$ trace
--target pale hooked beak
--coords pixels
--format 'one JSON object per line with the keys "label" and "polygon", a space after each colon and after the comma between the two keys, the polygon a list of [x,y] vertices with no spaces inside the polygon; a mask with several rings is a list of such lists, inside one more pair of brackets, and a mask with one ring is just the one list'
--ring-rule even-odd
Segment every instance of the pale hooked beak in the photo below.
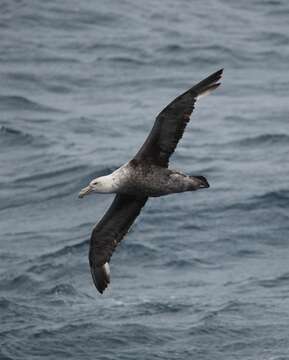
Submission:
{"label": "pale hooked beak", "polygon": [[93,192],[93,187],[89,185],[89,186],[86,187],[82,189],[79,193],[79,198],[83,198],[84,196],[89,194],[89,193]]}

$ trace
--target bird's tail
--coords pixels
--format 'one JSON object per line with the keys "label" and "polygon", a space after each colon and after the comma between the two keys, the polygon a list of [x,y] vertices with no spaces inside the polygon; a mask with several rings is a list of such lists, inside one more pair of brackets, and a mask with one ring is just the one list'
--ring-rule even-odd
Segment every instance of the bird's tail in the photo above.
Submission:
{"label": "bird's tail", "polygon": [[202,188],[209,188],[210,186],[207,180],[204,176],[189,176],[192,181],[193,188],[192,189],[192,190],[196,190]]}
{"label": "bird's tail", "polygon": [[221,79],[223,73],[223,69],[220,69],[220,70],[212,74],[208,77],[203,80],[194,86],[192,89],[197,95],[197,98],[204,96],[208,94],[217,88],[220,84],[218,81]]}
{"label": "bird's tail", "polygon": [[92,266],[90,267],[93,280],[96,287],[98,291],[102,294],[103,292],[107,287],[110,282],[110,271],[109,264],[107,261],[104,265],[100,266]]}

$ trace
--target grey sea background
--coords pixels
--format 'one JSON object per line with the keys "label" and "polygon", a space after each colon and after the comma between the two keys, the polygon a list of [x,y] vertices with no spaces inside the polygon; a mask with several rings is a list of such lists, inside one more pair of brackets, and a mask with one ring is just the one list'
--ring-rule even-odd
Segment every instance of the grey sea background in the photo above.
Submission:
{"label": "grey sea background", "polygon": [[[155,359],[237,359],[284,360],[289,358],[289,24],[289,2],[285,0],[251,0],[239,1],[217,0],[193,1],[116,1],[67,0],[61,1],[11,0],[0,2],[0,230],[0,359],[98,359],[102,360]],[[102,296],[96,292],[90,275],[87,256],[90,232],[113,200],[113,195],[97,195],[78,200],[78,191],[94,177],[108,174],[133,156],[146,137],[158,112],[175,97],[211,73],[225,67],[221,88],[198,102],[186,132],[171,162],[171,167],[191,174],[207,176],[211,189],[150,200],[128,235],[116,251],[111,262],[112,284]]]}

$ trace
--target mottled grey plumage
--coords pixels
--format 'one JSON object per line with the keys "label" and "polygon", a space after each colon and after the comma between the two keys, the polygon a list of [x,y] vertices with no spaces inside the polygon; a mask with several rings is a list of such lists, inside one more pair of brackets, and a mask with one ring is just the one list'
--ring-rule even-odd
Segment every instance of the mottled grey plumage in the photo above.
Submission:
{"label": "mottled grey plumage", "polygon": [[209,187],[207,180],[203,177],[189,176],[167,168],[152,164],[146,161],[136,160],[134,159],[119,169],[120,171],[118,175],[120,180],[119,184],[118,193],[127,194],[142,197],[142,196],[151,197],[157,197],[170,194],[196,190],[200,188],[204,188]]}
{"label": "mottled grey plumage", "polygon": [[195,190],[210,187],[204,176],[189,176],[173,170],[168,169],[169,160],[183,134],[198,97],[210,92],[219,86],[218,80],[220,80],[223,70],[219,70],[178,97],[167,106],[157,117],[150,133],[142,147],[133,159],[108,176],[95,179],[79,193],[81,197],[90,192],[112,192],[117,194],[111,206],[98,224],[94,227],[90,241],[89,262],[94,283],[99,292],[103,292],[110,281],[109,268],[108,264],[115,248],[127,232],[149,197],[156,197],[176,193]]}

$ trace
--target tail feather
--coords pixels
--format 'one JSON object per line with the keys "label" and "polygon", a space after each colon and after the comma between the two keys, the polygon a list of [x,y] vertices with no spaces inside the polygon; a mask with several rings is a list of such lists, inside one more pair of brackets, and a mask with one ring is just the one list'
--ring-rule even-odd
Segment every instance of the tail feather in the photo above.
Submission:
{"label": "tail feather", "polygon": [[209,183],[205,177],[203,176],[190,176],[190,177],[196,184],[194,185],[197,185],[197,188],[208,188],[210,187]]}

